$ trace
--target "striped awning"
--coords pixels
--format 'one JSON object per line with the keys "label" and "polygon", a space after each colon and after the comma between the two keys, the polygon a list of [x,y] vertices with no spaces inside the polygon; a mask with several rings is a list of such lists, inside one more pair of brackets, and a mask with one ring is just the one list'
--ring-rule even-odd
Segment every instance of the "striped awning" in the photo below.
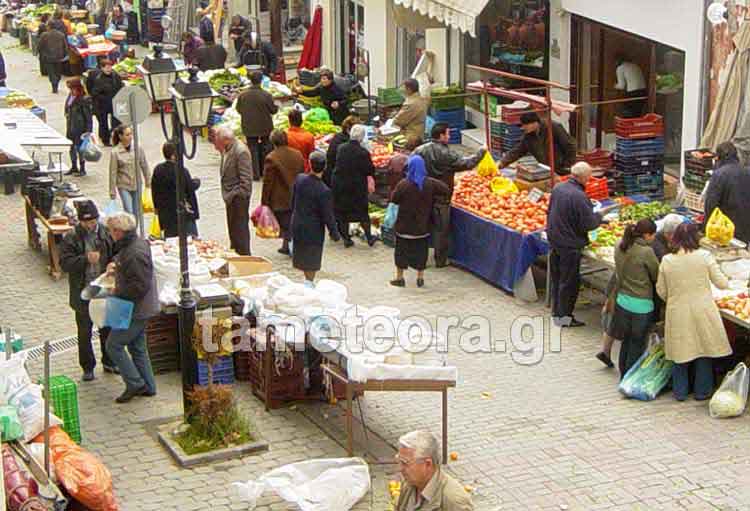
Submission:
{"label": "striped awning", "polygon": [[470,35],[475,36],[476,19],[480,14],[487,4],[489,0],[394,0],[395,4],[412,10],[426,17]]}

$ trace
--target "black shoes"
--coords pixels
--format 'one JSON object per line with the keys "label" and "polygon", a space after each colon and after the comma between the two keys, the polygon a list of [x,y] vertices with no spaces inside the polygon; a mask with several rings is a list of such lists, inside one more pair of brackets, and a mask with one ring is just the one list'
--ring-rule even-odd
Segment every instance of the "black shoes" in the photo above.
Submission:
{"label": "black shoes", "polygon": [[282,247],[276,251],[280,254],[285,255],[289,255],[291,254],[289,249],[284,247]]}
{"label": "black shoes", "polygon": [[417,287],[422,288],[424,285],[424,279],[422,278],[417,278],[416,284],[417,282]]}
{"label": "black shoes", "polygon": [[601,352],[596,355],[596,358],[609,368],[613,368],[615,366],[614,365],[610,357],[603,352]]}
{"label": "black shoes", "polygon": [[95,380],[95,375],[93,370],[89,371],[84,371],[84,373],[82,379],[85,382],[90,382],[94,380]]}
{"label": "black shoes", "polygon": [[585,326],[585,323],[574,318],[572,318],[569,324],[563,326],[570,328],[582,327]]}
{"label": "black shoes", "polygon": [[78,169],[74,168],[71,168],[71,169],[63,174],[66,176],[72,176],[79,175],[79,173]]}
{"label": "black shoes", "polygon": [[345,239],[344,242],[344,247],[346,248],[350,248],[355,245],[354,244],[353,240],[349,239]]}
{"label": "black shoes", "polygon": [[116,374],[114,375],[119,375],[120,373],[119,369],[115,366],[111,366],[109,365],[103,364],[103,370],[105,373]]}
{"label": "black shoes", "polygon": [[401,278],[403,279],[395,279],[390,281],[390,285],[397,287],[405,287],[405,279]]}
{"label": "black shoes", "polygon": [[147,392],[149,392],[147,387],[148,386],[144,385],[139,388],[135,389],[126,389],[120,396],[115,399],[116,403],[121,404],[131,401],[134,397],[142,395],[146,395]]}

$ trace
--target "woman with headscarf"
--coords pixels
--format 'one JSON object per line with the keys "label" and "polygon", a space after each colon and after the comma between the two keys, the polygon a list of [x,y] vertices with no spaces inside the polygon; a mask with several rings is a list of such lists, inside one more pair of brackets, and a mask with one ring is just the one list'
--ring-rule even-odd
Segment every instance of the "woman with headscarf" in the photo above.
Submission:
{"label": "woman with headscarf", "polygon": [[352,247],[354,243],[349,233],[349,222],[358,222],[363,229],[369,246],[373,246],[377,238],[372,235],[368,207],[369,203],[368,194],[368,176],[374,176],[374,166],[369,152],[362,144],[365,139],[366,131],[365,126],[357,124],[350,129],[350,140],[339,147],[337,155],[333,179],[333,189],[334,207],[337,223],[346,248]]}
{"label": "woman with headscarf", "polygon": [[428,239],[431,228],[431,218],[436,199],[449,197],[450,192],[448,186],[440,181],[433,178],[428,177],[424,160],[421,156],[414,155],[408,158],[406,177],[399,182],[392,195],[391,202],[399,206],[396,222],[394,228],[396,236],[396,244],[394,254],[396,270],[396,277],[389,284],[399,287],[405,287],[404,270],[410,267],[417,270],[417,287],[424,287],[424,272],[428,256]]}

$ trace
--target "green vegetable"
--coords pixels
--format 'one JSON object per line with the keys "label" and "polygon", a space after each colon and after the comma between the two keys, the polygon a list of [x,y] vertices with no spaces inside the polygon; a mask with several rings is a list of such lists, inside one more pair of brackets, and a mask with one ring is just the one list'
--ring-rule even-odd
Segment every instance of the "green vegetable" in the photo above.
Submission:
{"label": "green vegetable", "polygon": [[141,60],[132,58],[126,58],[113,66],[113,70],[119,74],[122,73],[135,74],[137,71],[137,66],[141,64]]}
{"label": "green vegetable", "polygon": [[670,74],[657,75],[656,82],[657,90],[674,89],[681,89],[683,86],[683,80],[682,76],[678,73],[668,73]]}
{"label": "green vegetable", "polygon": [[639,365],[633,367],[628,371],[620,384],[619,390],[629,397],[641,400],[650,400],[654,399],[667,383],[671,377],[673,362],[666,359],[663,345],[657,345],[643,358],[639,361]]}
{"label": "green vegetable", "polygon": [[636,222],[642,219],[648,218],[653,220],[658,219],[672,212],[672,207],[662,202],[655,201],[648,203],[639,203],[626,206],[622,208],[619,214],[620,221],[627,222]]}
{"label": "green vegetable", "polygon": [[227,86],[232,86],[239,87],[241,84],[241,77],[232,73],[228,71],[224,71],[213,75],[208,81],[209,85],[212,89],[216,91],[221,90],[222,87]]}

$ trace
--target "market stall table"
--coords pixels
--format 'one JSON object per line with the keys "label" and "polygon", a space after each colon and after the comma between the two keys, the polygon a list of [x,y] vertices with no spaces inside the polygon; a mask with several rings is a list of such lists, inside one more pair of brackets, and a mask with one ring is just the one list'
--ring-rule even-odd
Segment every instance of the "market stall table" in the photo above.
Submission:
{"label": "market stall table", "polygon": [[[67,152],[72,145],[72,141],[62,135],[43,121],[28,109],[20,108],[0,109],[0,140],[9,141],[26,149],[32,149],[32,159],[34,150],[43,150],[49,153],[49,163],[40,165],[40,172],[58,173],[62,181],[62,174],[69,169],[63,164],[62,155]],[[53,156],[57,157],[58,163],[53,163]]]}
{"label": "market stall table", "polygon": [[59,246],[64,235],[73,229],[73,226],[50,223],[38,210],[33,207],[29,197],[24,195],[27,232],[28,236],[28,243],[31,248],[37,250],[41,250],[41,241],[40,236],[37,230],[37,220],[47,230],[47,240],[49,259],[49,264],[48,271],[54,280],[59,280],[62,275],[62,270],[60,264],[60,250]]}

